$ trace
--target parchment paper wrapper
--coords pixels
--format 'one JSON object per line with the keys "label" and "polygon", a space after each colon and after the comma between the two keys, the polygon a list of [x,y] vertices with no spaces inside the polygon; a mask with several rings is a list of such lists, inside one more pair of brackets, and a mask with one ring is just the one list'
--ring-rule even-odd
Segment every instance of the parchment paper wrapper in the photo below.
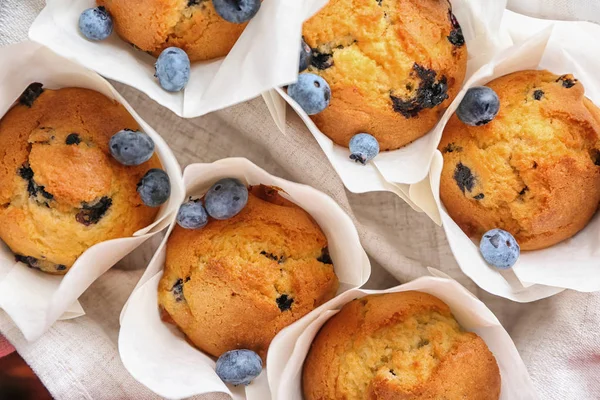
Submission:
{"label": "parchment paper wrapper", "polygon": [[[410,185],[426,179],[430,163],[441,136],[441,128],[457,106],[465,93],[461,91],[437,125],[425,136],[398,150],[380,153],[374,160],[365,166],[357,164],[349,159],[350,152],[347,148],[335,144],[317,128],[308,115],[282,89],[278,88],[263,96],[278,127],[285,133],[286,104],[288,103],[306,124],[349,191],[357,193],[376,191],[392,191],[409,203],[414,209],[419,210],[409,198]],[[461,25],[467,44],[469,54],[466,80],[470,76],[502,49],[509,47],[513,43],[505,32],[500,29],[502,14],[506,5],[506,0],[451,0],[453,11]]]}
{"label": "parchment paper wrapper", "polygon": [[386,290],[369,290],[353,289],[330,301],[295,324],[284,329],[273,340],[268,357],[267,363],[271,368],[267,370],[274,400],[302,400],[302,367],[311,345],[320,328],[346,304],[354,299],[368,295],[408,291],[420,291],[436,296],[448,305],[456,319],[464,329],[478,334],[485,342],[496,358],[500,370],[502,383],[500,400],[529,400],[537,398],[533,385],[525,366],[511,338],[491,311],[480,301],[457,282],[453,280],[436,277],[422,277],[408,283]]}
{"label": "parchment paper wrapper", "polygon": [[[430,214],[434,220],[442,222],[454,254],[462,270],[482,288],[491,293],[520,302],[534,301],[558,293],[566,288],[585,292],[600,291],[600,213],[579,233],[570,239],[544,250],[522,252],[519,260],[512,270],[500,272],[489,267],[479,253],[478,244],[470,240],[447,214],[439,199],[439,181],[443,163],[442,154],[436,151],[429,178],[411,189],[411,199],[422,208],[430,210]],[[468,87],[482,85],[496,78],[516,71],[530,69],[547,69],[556,74],[572,73],[585,86],[586,94],[595,104],[600,105],[600,80],[596,77],[600,66],[600,26],[585,22],[564,22],[539,20],[506,11],[504,23],[516,44],[477,72],[469,83]]]}
{"label": "parchment paper wrapper", "polygon": [[259,11],[249,23],[228,56],[222,59],[193,63],[189,82],[184,92],[170,93],[162,89],[154,77],[155,58],[123,41],[115,32],[106,41],[92,42],[81,35],[78,28],[78,20],[82,11],[95,5],[95,0],[46,0],[47,5],[32,25],[29,35],[32,40],[44,44],[62,56],[74,60],[106,77],[136,88],[183,118],[192,118],[251,99],[272,88],[293,82],[297,77],[302,22],[324,4],[327,0],[315,0],[307,2],[292,0],[264,0]]}
{"label": "parchment paper wrapper", "polygon": [[65,59],[33,42],[24,42],[0,49],[0,85],[2,89],[0,96],[0,117],[6,113],[31,82],[42,82],[47,89],[57,89],[63,87],[81,87],[95,90],[121,103],[136,120],[144,131],[154,140],[157,153],[171,181],[171,196],[168,202],[162,206],[153,224],[135,233],[133,237],[111,240],[97,244],[82,254],[65,276],[54,276],[35,270],[15,261],[15,255],[0,240],[0,306],[12,319],[28,340],[36,340],[59,318],[70,318],[83,315],[83,311],[76,299],[101,275],[121,259],[153,235],[168,226],[173,219],[184,195],[181,170],[175,157],[161,137],[148,125],[144,122],[109,83],[95,73]]}
{"label": "parchment paper wrapper", "polygon": [[[215,373],[215,360],[186,342],[184,335],[173,326],[161,321],[158,308],[157,289],[165,260],[167,235],[121,313],[121,328],[119,338],[119,352],[124,365],[134,378],[156,393],[167,398],[182,398],[210,392],[224,392],[236,399],[267,400],[271,398],[269,387],[279,383],[278,381],[268,382],[266,372],[279,364],[269,362],[260,377],[247,387],[226,386]],[[297,204],[313,217],[327,237],[329,250],[340,285],[339,293],[358,287],[366,282],[370,274],[370,263],[360,243],[358,234],[350,218],[331,198],[311,187],[287,181],[271,175],[244,158],[229,158],[210,164],[196,164],[188,166],[184,172],[184,182],[188,195],[201,196],[220,178],[234,177],[250,185],[262,184],[279,187],[285,192],[280,194]],[[278,352],[269,352],[269,357],[278,357]],[[173,231],[173,223],[168,232]]]}

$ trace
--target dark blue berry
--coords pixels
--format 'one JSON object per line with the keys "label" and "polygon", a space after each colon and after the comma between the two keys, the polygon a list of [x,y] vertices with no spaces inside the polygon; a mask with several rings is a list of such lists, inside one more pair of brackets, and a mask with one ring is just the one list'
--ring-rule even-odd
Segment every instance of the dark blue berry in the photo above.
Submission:
{"label": "dark blue berry", "polygon": [[329,252],[328,247],[324,247],[321,252],[321,255],[316,260],[324,264],[332,265],[333,263]]}
{"label": "dark blue berry", "polygon": [[471,171],[471,169],[459,162],[456,167],[454,173],[453,177],[457,184],[460,190],[465,194],[465,190],[471,192],[475,184],[475,178]]}
{"label": "dark blue berry", "polygon": [[283,294],[277,298],[276,301],[277,305],[281,312],[285,311],[290,310],[294,301],[294,299],[290,297],[286,294]]}
{"label": "dark blue berry", "polygon": [[492,121],[498,113],[500,108],[500,102],[498,97],[494,90],[488,87],[482,86],[470,88],[467,92],[458,107],[456,113],[458,118],[464,123],[471,126],[479,126],[484,125]]}
{"label": "dark blue berry", "polygon": [[142,177],[137,186],[137,190],[144,204],[150,207],[158,207],[167,201],[170,195],[171,189],[169,177],[166,172],[160,169],[151,169]]}
{"label": "dark blue berry", "polygon": [[66,144],[69,145],[77,145],[82,142],[81,141],[80,136],[76,133],[72,133],[68,135],[65,141]]}
{"label": "dark blue berry", "polygon": [[299,72],[301,72],[308,68],[308,67],[311,63],[312,53],[312,49],[306,43],[303,39],[301,40],[300,53]]}
{"label": "dark blue berry", "polygon": [[261,5],[261,0],[212,0],[216,12],[226,21],[239,24],[246,22],[253,18],[259,10]]}
{"label": "dark blue berry", "polygon": [[42,83],[34,82],[29,85],[21,95],[19,99],[19,103],[26,106],[31,108],[34,102],[44,91]]}
{"label": "dark blue berry", "polygon": [[96,41],[103,40],[111,35],[113,28],[113,22],[111,16],[104,7],[100,6],[101,7],[86,9],[81,15],[79,19],[79,28],[82,34],[87,38]]}
{"label": "dark blue berry", "polygon": [[111,137],[109,144],[109,148],[112,156],[120,163],[127,166],[137,166],[149,160],[154,153],[155,145],[152,139],[146,134],[142,132],[126,129],[120,131]]}
{"label": "dark blue berry", "polygon": [[255,378],[259,376],[262,370],[262,360],[258,354],[253,351],[244,349],[227,351],[219,357],[216,363],[216,373],[223,382],[235,385],[249,385]]}
{"label": "dark blue berry", "polygon": [[101,199],[94,203],[82,203],[82,210],[76,214],[76,220],[83,225],[87,226],[98,223],[101,218],[105,215],[112,205],[112,199],[104,195]]}
{"label": "dark blue berry", "polygon": [[188,55],[182,50],[176,47],[169,47],[160,54],[155,65],[155,76],[157,77],[162,88],[170,92],[177,92],[183,90],[187,84],[189,80],[191,64]]}
{"label": "dark blue berry", "polygon": [[447,78],[443,74],[438,81],[436,71],[424,67],[414,62],[411,77],[419,80],[419,84],[415,91],[413,84],[408,83],[406,87],[411,93],[411,97],[400,97],[391,93],[390,96],[393,110],[403,115],[406,119],[417,117],[420,112],[424,109],[431,109],[441,104],[449,97],[447,93],[448,89]]}
{"label": "dark blue berry", "polygon": [[223,220],[231,218],[239,213],[246,205],[248,198],[248,191],[246,186],[238,180],[233,178],[226,178],[218,181],[210,188],[205,197],[205,207],[208,214],[212,217],[219,220]]}
{"label": "dark blue berry", "polygon": [[208,215],[200,200],[190,200],[180,206],[176,219],[178,224],[185,229],[198,229],[202,228],[207,225],[208,221]]}
{"label": "dark blue berry", "polygon": [[308,115],[318,114],[328,107],[331,95],[331,90],[327,82],[320,76],[310,73],[299,74],[298,81],[294,84],[289,85],[288,90],[288,95],[297,102]]}
{"label": "dark blue berry", "polygon": [[375,158],[379,153],[380,148],[377,139],[371,135],[366,133],[360,133],[353,136],[349,143],[349,148],[351,153],[350,158],[356,162],[365,165],[369,161]]}
{"label": "dark blue berry", "polygon": [[483,257],[489,264],[499,269],[509,269],[515,264],[519,257],[520,253],[520,247],[515,239],[510,233],[500,229],[492,229],[484,234],[480,243],[480,250]]}

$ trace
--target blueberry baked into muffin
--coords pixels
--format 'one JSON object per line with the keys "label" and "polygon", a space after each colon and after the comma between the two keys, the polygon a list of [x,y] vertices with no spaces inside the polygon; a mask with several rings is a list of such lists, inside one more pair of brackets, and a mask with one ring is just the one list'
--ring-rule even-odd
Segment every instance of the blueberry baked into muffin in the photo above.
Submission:
{"label": "blueberry baked into muffin", "polygon": [[467,50],[461,29],[447,0],[374,0],[355,2],[348,0],[330,0],[328,4],[303,25],[304,43],[312,49],[312,57],[301,57],[301,68],[307,66],[306,73],[318,75],[326,81],[332,90],[325,96],[329,106],[311,117],[320,130],[339,145],[348,147],[352,136],[361,133],[368,133],[376,138],[382,151],[398,149],[424,135],[434,127],[445,109],[458,93],[466,74]]}
{"label": "blueberry baked into muffin", "polygon": [[[104,7],[112,15],[115,30],[122,39],[151,54],[157,58],[164,49],[171,47],[178,47],[185,51],[192,62],[208,60],[226,56],[246,27],[247,22],[241,23],[230,22],[225,19],[216,11],[212,0],[97,0],[97,4]],[[227,4],[222,4],[223,9],[227,10]],[[260,7],[260,1],[252,7]],[[256,3],[252,1],[244,1],[241,3]],[[238,2],[225,2],[233,4]],[[218,4],[225,3],[221,0]]]}
{"label": "blueberry baked into muffin", "polygon": [[158,172],[161,165],[152,148],[147,161],[135,166],[125,166],[111,156],[109,141],[114,134],[125,129],[136,131],[140,127],[123,106],[95,91],[80,88],[46,89],[39,83],[33,83],[26,90],[17,103],[0,121],[0,237],[16,255],[18,261],[52,274],[65,274],[81,254],[92,245],[111,239],[130,236],[153,221],[159,209],[146,206],[138,193],[138,183],[146,176]]}
{"label": "blueberry baked into muffin", "polygon": [[[337,293],[338,283],[328,250],[326,237],[313,219],[301,208],[280,196],[276,189],[260,185],[233,195],[232,200],[242,202],[247,195],[247,205],[233,217],[221,200],[210,198],[211,193],[224,193],[228,190],[226,181],[220,181],[211,188],[204,200],[209,218],[202,212],[195,215],[192,207],[183,209],[178,216],[179,225],[175,227],[167,243],[164,273],[158,288],[158,300],[164,319],[177,325],[190,341],[201,350],[215,357],[234,349],[246,349],[256,352],[264,361],[271,340],[279,331],[330,299]],[[195,224],[189,217],[198,215]],[[202,204],[198,198],[193,204]],[[181,226],[192,227],[197,229],[185,229]]]}
{"label": "blueberry baked into muffin", "polygon": [[547,71],[529,70],[513,73],[494,80],[486,86],[496,92],[499,103],[499,113],[488,123],[482,120],[480,126],[463,122],[456,113],[447,123],[439,148],[445,160],[441,176],[440,196],[449,214],[467,235],[479,238],[484,232],[497,228],[511,233],[523,250],[534,250],[548,247],[571,237],[585,227],[597,210],[600,203],[600,111],[584,94],[584,85],[571,75],[556,75]]}
{"label": "blueberry baked into muffin", "polygon": [[501,379],[497,362],[485,343],[477,334],[463,331],[452,315],[448,306],[437,298],[425,293],[410,291],[368,296],[349,302],[322,327],[313,342],[303,367],[303,390],[305,400],[341,399],[364,400],[410,399],[415,400],[446,399],[492,400],[500,397]]}

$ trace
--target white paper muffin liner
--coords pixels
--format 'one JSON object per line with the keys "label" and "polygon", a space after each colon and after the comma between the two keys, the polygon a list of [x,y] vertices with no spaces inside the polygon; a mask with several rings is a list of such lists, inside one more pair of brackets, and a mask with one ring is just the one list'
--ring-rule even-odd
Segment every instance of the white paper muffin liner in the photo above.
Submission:
{"label": "white paper muffin liner", "polygon": [[[585,292],[600,291],[600,213],[596,215],[584,229],[572,238],[546,249],[523,252],[512,270],[500,272],[489,267],[481,256],[477,244],[464,234],[449,216],[440,201],[439,184],[443,161],[441,153],[437,150],[431,166],[429,178],[411,188],[411,199],[423,209],[437,222],[442,222],[452,250],[463,272],[482,288],[490,293],[519,302],[530,302],[556,294],[566,288]],[[476,73],[468,83],[467,87],[483,85],[496,78],[517,71],[531,69],[546,69],[558,75],[571,73],[585,86],[585,93],[596,105],[600,105],[600,81],[597,77],[600,66],[600,26],[585,22],[568,22],[539,20],[507,11],[504,22],[516,45],[498,56]]]}
{"label": "white paper muffin liner", "polygon": [[[404,147],[397,150],[380,153],[373,161],[364,166],[349,160],[349,149],[338,145],[321,132],[299,105],[289,97],[283,89],[278,88],[263,95],[271,114],[280,130],[285,133],[286,105],[289,104],[305,123],[347,188],[352,192],[359,193],[377,191],[389,191],[395,193],[419,212],[419,207],[412,202],[409,196],[410,185],[417,183],[426,178],[433,155],[441,137],[442,129],[464,95],[464,91],[460,92],[444,114],[439,122],[428,134]],[[452,0],[452,9],[462,27],[469,54],[465,82],[477,70],[501,50],[513,44],[506,31],[501,29],[501,21],[507,0]]]}
{"label": "white paper muffin liner", "polygon": [[354,289],[346,292],[327,303],[316,312],[312,313],[297,323],[281,331],[273,340],[267,362],[272,368],[267,371],[273,395],[272,400],[302,400],[302,367],[311,345],[320,328],[348,302],[368,295],[412,291],[424,292],[439,298],[449,306],[455,318],[464,329],[478,334],[485,342],[497,361],[501,376],[501,400],[529,400],[537,398],[533,385],[525,366],[511,338],[491,311],[479,300],[456,281],[437,277],[422,277],[408,283],[386,290],[374,290]]}
{"label": "white paper muffin liner", "polygon": [[156,151],[171,182],[171,198],[161,208],[154,223],[129,237],[102,242],[90,248],[81,255],[65,276],[54,276],[35,270],[15,261],[15,256],[4,243],[0,240],[0,306],[11,318],[29,341],[37,339],[59,318],[71,318],[85,314],[76,299],[103,273],[149,238],[169,225],[173,219],[184,196],[180,167],[175,157],[165,142],[149,125],[144,122],[111,85],[97,74],[63,58],[33,42],[24,42],[0,49],[0,82],[2,89],[0,96],[0,117],[8,111],[30,83],[41,82],[47,90],[65,87],[80,87],[95,90],[121,103],[156,144]]}
{"label": "white paper muffin liner", "polygon": [[[157,291],[166,256],[166,243],[175,223],[173,223],[144,274],[121,313],[121,327],[119,337],[119,352],[124,365],[134,378],[159,395],[168,398],[183,398],[204,393],[217,392],[227,393],[235,399],[266,400],[270,398],[270,387],[280,382],[267,379],[267,372],[271,377],[271,370],[279,364],[278,358],[286,355],[277,351],[269,351],[269,362],[260,377],[247,387],[226,386],[215,373],[215,360],[186,342],[183,334],[174,326],[161,321],[158,308]],[[298,205],[313,217],[327,237],[329,250],[340,285],[338,294],[363,285],[370,275],[370,263],[360,243],[357,231],[350,218],[333,199],[311,187],[291,182],[271,175],[244,158],[229,158],[210,164],[192,164],[184,170],[184,182],[188,195],[201,196],[220,178],[234,177],[250,185],[264,184],[281,188],[280,194]],[[292,325],[292,327],[327,306],[323,305]]]}
{"label": "white paper muffin liner", "polygon": [[221,59],[192,63],[190,80],[185,90],[177,93],[170,93],[162,89],[154,77],[154,66],[156,59],[142,51],[136,50],[114,32],[107,40],[99,42],[88,41],[79,31],[78,20],[81,12],[96,5],[95,0],[46,0],[47,5],[32,25],[29,34],[31,39],[44,45],[66,58],[76,61],[108,78],[124,83],[143,92],[163,106],[184,118],[192,118],[242,102],[258,96],[266,90],[293,82],[297,77],[302,22],[324,5],[326,0],[299,1],[295,0],[264,0],[259,11],[250,22],[228,55]]}

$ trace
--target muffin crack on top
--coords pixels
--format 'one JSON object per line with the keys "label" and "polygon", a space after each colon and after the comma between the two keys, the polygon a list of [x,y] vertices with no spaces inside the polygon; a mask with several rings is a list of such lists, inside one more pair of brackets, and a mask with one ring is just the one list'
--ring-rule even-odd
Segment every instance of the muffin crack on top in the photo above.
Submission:
{"label": "muffin crack on top", "polygon": [[442,399],[498,399],[500,392],[500,375],[496,360],[483,341],[476,334],[464,331],[452,315],[447,305],[431,295],[409,291],[376,295],[371,295],[356,299],[347,304],[321,328],[313,342],[303,367],[303,384],[304,398],[308,400],[333,399]]}
{"label": "muffin crack on top", "polygon": [[445,0],[392,0],[356,2],[349,0],[332,0],[303,26],[303,39],[313,50],[313,59],[306,72],[320,75],[331,87],[331,100],[328,108],[311,116],[320,130],[338,144],[347,147],[351,138],[358,133],[369,133],[377,139],[382,151],[397,149],[426,134],[435,124],[447,105],[457,94],[466,72],[466,47],[460,26],[453,15],[450,4]]}
{"label": "muffin crack on top", "polygon": [[510,231],[524,251],[548,247],[572,236],[584,227],[597,210],[600,199],[600,169],[598,165],[600,150],[600,111],[584,94],[584,86],[571,75],[558,76],[546,71],[521,71],[496,79],[487,85],[497,93],[500,100],[500,111],[493,121],[483,126],[469,126],[461,122],[456,115],[449,120],[439,146],[444,158],[440,193],[442,200],[450,215],[468,235],[478,236],[494,227]]}

